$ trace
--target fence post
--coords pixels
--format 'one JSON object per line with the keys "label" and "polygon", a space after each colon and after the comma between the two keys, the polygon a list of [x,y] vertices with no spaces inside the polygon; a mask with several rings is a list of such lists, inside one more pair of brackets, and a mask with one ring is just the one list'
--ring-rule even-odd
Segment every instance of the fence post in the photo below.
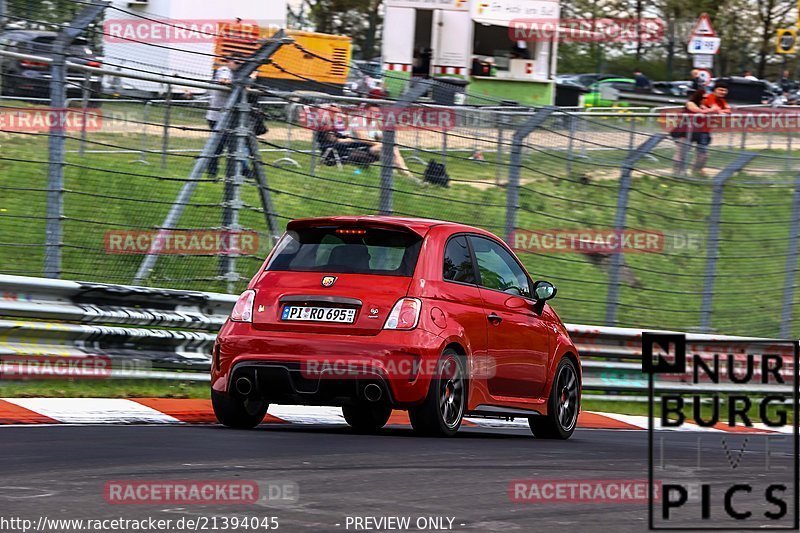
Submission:
{"label": "fence post", "polygon": [[[250,105],[248,101],[247,87],[242,93],[240,102],[236,106],[235,119],[237,123],[234,135],[236,142],[236,150],[234,156],[234,171],[231,177],[226,172],[223,211],[223,228],[229,236],[238,234],[242,229],[239,223],[239,211],[243,205],[240,193],[240,188],[245,182],[246,169],[248,165],[248,153],[251,147],[247,141],[251,134]],[[240,279],[236,269],[236,257],[240,254],[229,246],[228,251],[220,256],[220,271],[227,284],[227,292],[234,293],[235,283]],[[249,164],[256,164],[254,156]]]}
{"label": "fence post", "polygon": [[205,170],[209,160],[214,155],[219,143],[224,142],[226,131],[231,125],[234,108],[242,97],[247,79],[258,67],[264,63],[287,41],[283,30],[279,30],[254,53],[248,60],[235,71],[232,91],[224,107],[224,111],[214,131],[206,143],[189,176],[178,194],[163,223],[159,228],[159,235],[153,242],[135,275],[134,282],[138,283],[145,279],[155,267],[158,257],[155,247],[169,231],[175,227],[180,219]]}
{"label": "fence post", "polygon": [[552,107],[543,107],[525,121],[513,134],[510,152],[510,159],[509,178],[507,188],[505,231],[506,242],[511,246],[512,244],[513,232],[516,227],[517,219],[517,213],[519,209],[519,191],[522,148],[524,142],[528,135],[543,124],[556,109]]}
{"label": "fence post", "polygon": [[82,115],[80,143],[79,148],[79,155],[83,158],[85,151],[85,146],[87,138],[87,126],[86,121],[87,111],[90,101],[90,89],[91,73],[85,72],[82,86],[81,111]]}
{"label": "fence post", "polygon": [[785,270],[785,276],[780,331],[780,337],[788,339],[791,334],[791,327],[794,293],[794,285],[796,281],[797,273],[798,247],[798,240],[800,236],[800,173],[795,178],[795,186],[792,203],[791,222]]}
{"label": "fence post", "polygon": [[[634,167],[637,162],[651,152],[666,136],[662,133],[650,137],[643,143],[632,151],[622,164],[621,169],[619,191],[617,202],[615,220],[615,232],[618,236],[625,230],[629,195]],[[609,273],[608,291],[606,301],[606,308],[605,325],[614,326],[617,322],[617,311],[620,288],[620,274],[623,264],[623,250],[619,249],[612,256],[612,261]]]}
{"label": "fence post", "polygon": [[724,188],[727,181],[737,172],[746,166],[757,154],[744,152],[716,175],[713,180],[713,190],[711,210],[709,218],[709,229],[707,239],[707,248],[706,263],[703,281],[700,324],[699,330],[703,333],[711,332],[711,320],[716,268],[718,259],[719,235]]}
{"label": "fence post", "polygon": [[171,118],[172,96],[172,84],[167,84],[167,88],[163,123],[161,165],[161,169],[165,169],[167,162],[167,155],[169,148],[169,141]]}
{"label": "fence post", "polygon": [[150,110],[152,106],[152,102],[150,101],[145,102],[142,120],[142,129],[140,139],[140,145],[139,158],[130,162],[135,163],[140,163],[146,165],[150,165],[147,160],[148,142],[148,126],[150,115]]}
{"label": "fence post", "polygon": [[495,184],[498,185],[501,183],[503,150],[504,136],[504,124],[506,117],[502,111],[500,111],[496,114],[497,126],[497,136],[496,151],[495,164],[496,168],[495,179]]}
{"label": "fence post", "polygon": [[[44,262],[44,275],[49,278],[60,278],[62,266],[62,229],[64,180],[65,150],[65,132],[57,120],[50,128],[49,147],[48,191],[47,195]],[[50,104],[56,113],[63,113],[66,105],[66,55],[70,44],[107,8],[108,2],[96,2],[85,7],[65,29],[59,33],[53,45],[53,61],[51,65]]]}
{"label": "fence post", "polygon": [[[388,128],[383,133],[381,160],[382,164],[381,171],[380,201],[379,208],[379,214],[384,215],[389,215],[393,213],[393,182],[394,160],[395,136],[394,128]],[[412,85],[396,102],[394,109],[398,113],[420,98],[429,91],[433,83],[432,80],[422,80]]]}

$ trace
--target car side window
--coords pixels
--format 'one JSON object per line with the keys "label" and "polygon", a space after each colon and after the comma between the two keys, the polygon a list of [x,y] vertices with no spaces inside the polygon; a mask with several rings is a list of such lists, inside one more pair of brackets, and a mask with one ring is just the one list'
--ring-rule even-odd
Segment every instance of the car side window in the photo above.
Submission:
{"label": "car side window", "polygon": [[450,239],[447,243],[444,256],[443,275],[443,279],[464,283],[475,284],[476,282],[472,259],[464,236],[458,236]]}
{"label": "car side window", "polygon": [[480,284],[484,287],[530,298],[530,287],[527,275],[514,258],[504,247],[490,239],[479,237],[469,237],[472,245],[478,265],[481,280]]}

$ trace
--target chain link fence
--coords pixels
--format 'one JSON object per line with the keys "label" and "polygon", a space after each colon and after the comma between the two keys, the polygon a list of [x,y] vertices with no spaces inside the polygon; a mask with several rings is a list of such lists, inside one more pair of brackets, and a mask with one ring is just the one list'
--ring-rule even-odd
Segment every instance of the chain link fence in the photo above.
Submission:
{"label": "chain link fence", "polygon": [[[253,55],[239,58],[231,84],[210,84],[211,72],[159,80],[167,89],[162,97],[99,98],[86,87],[70,96],[69,81],[53,79],[67,97],[60,105],[49,92],[0,96],[0,273],[215,291],[240,292],[262,263],[289,219],[346,214],[388,214],[452,220],[482,227],[499,235],[513,247],[534,277],[553,281],[560,288],[556,308],[567,322],[766,336],[800,337],[796,295],[800,217],[800,169],[795,131],[716,131],[706,151],[689,136],[674,138],[666,124],[666,109],[619,108],[586,110],[520,107],[470,95],[459,97],[460,88],[433,80],[403,80],[404,93],[380,99],[279,90],[249,76],[280,47],[297,45],[279,35],[261,42]],[[4,61],[56,61],[55,56],[1,52]],[[280,64],[282,70],[303,77],[303,64]],[[172,89],[173,85],[197,89],[190,98]],[[83,67],[90,75],[105,76],[103,67]],[[123,81],[133,73],[112,73]],[[310,55],[309,62],[326,60]]]}

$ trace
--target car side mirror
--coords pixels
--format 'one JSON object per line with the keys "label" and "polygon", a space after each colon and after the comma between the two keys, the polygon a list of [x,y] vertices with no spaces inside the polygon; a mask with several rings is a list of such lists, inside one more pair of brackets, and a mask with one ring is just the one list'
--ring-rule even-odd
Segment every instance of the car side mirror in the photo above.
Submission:
{"label": "car side mirror", "polygon": [[554,298],[557,292],[556,288],[552,283],[545,281],[536,281],[533,286],[533,296],[536,301],[533,306],[533,311],[539,315],[543,312],[546,301]]}

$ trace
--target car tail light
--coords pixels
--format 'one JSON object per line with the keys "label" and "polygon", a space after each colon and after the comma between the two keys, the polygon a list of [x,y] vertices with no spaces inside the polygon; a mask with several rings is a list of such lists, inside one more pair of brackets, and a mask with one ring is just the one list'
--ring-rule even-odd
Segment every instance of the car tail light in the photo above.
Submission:
{"label": "car tail light", "polygon": [[103,64],[97,61],[88,61],[87,66],[97,68],[101,68]]}
{"label": "car tail light", "polygon": [[414,298],[401,298],[395,305],[389,315],[385,324],[384,329],[404,330],[410,330],[415,328],[418,322],[422,305],[421,300]]}
{"label": "car tail light", "polygon": [[20,63],[22,67],[29,68],[43,68],[48,66],[48,62],[43,62],[28,60],[21,60],[21,62]]}
{"label": "car tail light", "polygon": [[254,304],[255,292],[254,290],[246,290],[241,295],[237,301],[231,313],[230,318],[231,321],[240,322],[252,322],[253,308]]}

